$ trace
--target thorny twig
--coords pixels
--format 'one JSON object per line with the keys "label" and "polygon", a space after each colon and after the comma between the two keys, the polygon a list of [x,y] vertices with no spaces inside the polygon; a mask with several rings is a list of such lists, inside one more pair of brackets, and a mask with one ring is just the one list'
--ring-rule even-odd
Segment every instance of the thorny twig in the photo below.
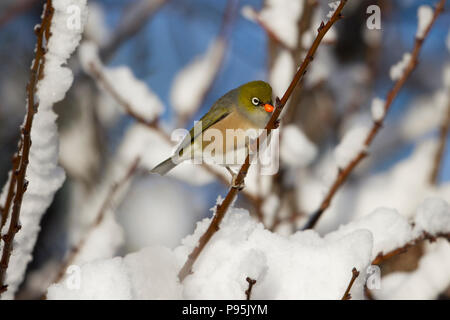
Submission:
{"label": "thorny twig", "polygon": [[251,294],[253,287],[256,283],[257,281],[253,279],[252,279],[249,277],[247,277],[246,280],[247,281],[249,285],[247,290],[245,292],[246,296],[246,300],[250,300],[251,298]]}
{"label": "thorny twig", "polygon": [[[438,181],[438,177],[441,166],[442,160],[444,156],[445,146],[446,146],[447,138],[450,127],[450,100],[449,98],[446,115],[442,122],[440,126],[439,133],[439,144],[434,157],[433,167],[431,173],[430,180],[430,184],[437,185]],[[450,92],[448,96],[450,97]]]}
{"label": "thorny twig", "polygon": [[[233,202],[239,191],[238,186],[243,184],[250,165],[250,154],[249,154],[236,177],[235,183],[230,189],[222,203],[217,205],[215,214],[209,226],[205,232],[200,238],[198,244],[189,255],[187,260],[178,275],[181,282],[191,273],[193,265],[200,254],[215,232],[219,231],[219,226],[232,202]],[[282,110],[293,91],[296,86],[303,77],[306,72],[310,62],[312,61],[316,51],[322,39],[333,24],[341,18],[341,12],[347,0],[341,0],[339,5],[330,19],[326,24],[322,23],[318,30],[318,33],[307,54],[302,64],[298,70],[281,100],[277,98],[276,107],[268,123],[265,128],[268,136],[275,127],[279,116]],[[260,137],[258,137],[257,142],[258,146],[261,144]]]}
{"label": "thorny twig", "polygon": [[123,186],[133,177],[138,168],[140,161],[140,157],[136,157],[131,163],[129,167],[128,167],[124,176],[111,186],[97,214],[96,218],[82,238],[73,248],[71,252],[64,262],[61,266],[58,273],[53,282],[57,283],[65,276],[66,270],[74,261],[85,245],[89,237],[92,233],[102,222],[109,208],[111,207],[112,203],[116,197],[119,190]]}
{"label": "thorny twig", "polygon": [[352,277],[344,294],[341,300],[350,300],[352,297],[350,293],[350,291],[354,283],[354,282],[359,275],[361,273],[355,268],[353,268],[352,271]]}
{"label": "thorny twig", "polygon": [[418,57],[424,41],[437,18],[444,9],[445,0],[441,0],[435,8],[433,17],[430,23],[425,30],[423,38],[416,38],[409,62],[404,71],[402,76],[396,82],[388,94],[384,106],[384,113],[381,119],[373,122],[373,125],[364,142],[365,148],[358,153],[349,163],[345,168],[340,169],[336,178],[327,193],[320,206],[311,216],[309,220],[303,228],[302,230],[314,228],[314,227],[323,213],[329,207],[334,196],[339,189],[346,181],[348,177],[353,170],[368,154],[366,150],[371,144],[378,132],[382,127],[386,116],[394,100],[414,69],[418,63]]}
{"label": "thorny twig", "polygon": [[[0,295],[7,290],[7,284],[5,284],[6,273],[13,248],[14,237],[21,227],[19,221],[20,214],[23,197],[28,185],[26,178],[26,174],[29,161],[29,156],[31,145],[31,138],[30,134],[35,113],[37,112],[38,104],[35,100],[35,95],[38,82],[43,76],[43,72],[45,61],[45,56],[46,50],[45,46],[48,42],[50,35],[50,27],[54,11],[51,0],[47,0],[44,8],[44,12],[41,26],[35,29],[37,37],[37,43],[35,53],[35,57],[32,64],[30,78],[27,87],[27,112],[23,126],[21,128],[21,141],[19,144],[20,149],[17,154],[17,164],[13,163],[13,170],[12,174],[15,175],[15,179],[11,178],[11,183],[15,182],[15,193],[8,231],[1,237],[4,242],[2,254],[0,262]],[[9,188],[8,192],[14,192],[13,188]],[[12,196],[8,193],[7,198],[12,199]],[[4,211],[4,216],[8,214],[8,211]]]}

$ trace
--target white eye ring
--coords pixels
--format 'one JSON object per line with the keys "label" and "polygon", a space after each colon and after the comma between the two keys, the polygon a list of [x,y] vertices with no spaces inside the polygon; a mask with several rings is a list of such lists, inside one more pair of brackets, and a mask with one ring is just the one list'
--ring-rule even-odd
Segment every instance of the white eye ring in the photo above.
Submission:
{"label": "white eye ring", "polygon": [[258,106],[260,104],[260,100],[256,97],[253,97],[251,100],[252,104],[256,106]]}

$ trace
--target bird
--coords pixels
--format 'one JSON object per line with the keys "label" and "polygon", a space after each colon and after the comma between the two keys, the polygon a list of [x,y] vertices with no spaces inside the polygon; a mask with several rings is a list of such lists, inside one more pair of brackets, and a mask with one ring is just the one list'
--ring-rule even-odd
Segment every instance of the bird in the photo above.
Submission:
{"label": "bird", "polygon": [[[249,145],[249,139],[242,136],[247,134],[248,130],[264,129],[271,116],[274,109],[272,101],[272,87],[266,82],[258,80],[246,83],[228,92],[216,101],[205,115],[194,125],[178,147],[173,155],[153,168],[150,172],[164,175],[185,160],[190,159],[198,155],[204,159],[206,150],[211,151],[213,157],[223,157],[229,155],[229,152],[237,152],[238,149],[243,149],[247,152]],[[231,169],[229,163],[217,163],[224,165],[233,177],[233,184],[236,174]],[[234,137],[230,139],[227,133],[231,129],[236,136],[237,142]],[[208,148],[213,141],[215,148]]]}

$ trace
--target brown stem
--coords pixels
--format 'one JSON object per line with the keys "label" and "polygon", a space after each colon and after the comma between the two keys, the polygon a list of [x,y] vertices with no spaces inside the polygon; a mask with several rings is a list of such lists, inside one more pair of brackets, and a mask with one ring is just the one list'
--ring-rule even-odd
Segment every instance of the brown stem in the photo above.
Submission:
{"label": "brown stem", "polygon": [[7,233],[2,236],[4,243],[0,264],[0,295],[8,289],[5,283],[6,273],[13,248],[14,237],[21,227],[19,221],[20,214],[23,197],[29,183],[25,178],[29,160],[29,156],[31,144],[31,138],[30,136],[34,115],[37,111],[38,105],[35,101],[35,94],[38,82],[43,75],[43,70],[45,62],[45,56],[46,51],[45,46],[48,42],[50,35],[50,27],[54,11],[51,0],[47,0],[41,26],[35,30],[37,37],[37,43],[35,53],[35,57],[32,65],[30,77],[27,87],[27,112],[24,123],[21,128],[21,141],[19,145],[21,148],[18,153],[20,156],[16,169],[13,173],[16,177],[15,187],[16,188],[11,215],[11,219]]}
{"label": "brown stem", "polygon": [[[444,154],[448,134],[450,127],[450,101],[447,106],[447,111],[446,116],[443,120],[440,126],[439,133],[439,144],[435,154],[434,159],[433,165],[430,177],[430,184],[434,185],[438,185],[438,177],[441,166],[442,161]],[[448,96],[450,97],[450,93]]]}
{"label": "brown stem", "polygon": [[450,234],[438,234],[434,236],[427,233],[423,233],[422,235],[406,244],[403,246],[392,250],[386,253],[384,253],[380,252],[372,262],[372,265],[378,265],[383,262],[397,255],[405,252],[410,248],[417,245],[422,242],[426,240],[428,240],[432,242],[436,241],[437,238],[442,238],[446,239],[450,242]]}
{"label": "brown stem", "polygon": [[[247,155],[245,161],[235,179],[235,185],[231,187],[228,193],[222,203],[217,205],[215,214],[209,226],[205,232],[200,238],[198,244],[189,255],[187,260],[178,275],[181,282],[192,272],[192,267],[200,254],[213,235],[219,230],[219,226],[232,202],[233,202],[239,191],[240,190],[234,186],[242,185],[250,165],[250,155]],[[268,137],[272,129],[276,128],[276,123],[284,106],[298,83],[301,80],[314,56],[317,49],[322,39],[333,24],[341,18],[341,12],[347,0],[342,0],[330,20],[326,24],[322,23],[318,30],[318,33],[305,58],[281,100],[277,98],[276,107],[265,129]],[[259,146],[262,141],[259,136],[257,142]]]}
{"label": "brown stem", "polygon": [[354,283],[354,282],[359,275],[361,273],[355,268],[353,268],[352,271],[352,277],[344,294],[341,300],[350,300],[352,297],[350,293],[350,291]]}
{"label": "brown stem", "polygon": [[330,205],[335,194],[348,177],[353,170],[367,155],[366,149],[370,146],[373,140],[383,125],[386,116],[394,100],[414,69],[418,63],[418,57],[424,41],[437,18],[444,8],[445,0],[441,0],[435,8],[432,20],[426,29],[423,38],[416,38],[413,50],[411,54],[411,58],[402,75],[396,82],[390,91],[388,92],[384,107],[384,115],[379,121],[375,121],[364,142],[365,148],[358,153],[349,163],[345,168],[339,170],[338,174],[334,182],[331,186],[320,206],[311,216],[309,220],[303,228],[302,230],[314,228],[318,220]]}
{"label": "brown stem", "polygon": [[[1,209],[0,233],[3,228],[8,218],[10,210],[15,194],[16,181],[18,172],[17,170],[19,165],[20,159],[20,158],[16,153],[13,157],[12,162],[12,166],[11,177],[9,183],[7,195],[6,199],[5,204]],[[21,149],[20,145],[19,147],[19,151]]]}
{"label": "brown stem", "polygon": [[252,279],[249,277],[247,277],[246,280],[247,281],[249,285],[247,290],[245,292],[246,296],[246,300],[250,300],[251,298],[251,294],[253,287],[256,283],[257,281],[253,279]]}

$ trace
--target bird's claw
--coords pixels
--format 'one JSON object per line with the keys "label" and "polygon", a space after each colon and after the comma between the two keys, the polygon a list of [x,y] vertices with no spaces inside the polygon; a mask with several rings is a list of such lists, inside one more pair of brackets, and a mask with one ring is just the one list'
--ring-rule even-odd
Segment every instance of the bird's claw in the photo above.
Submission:
{"label": "bird's claw", "polygon": [[240,190],[244,189],[245,185],[244,181],[243,181],[239,183],[238,184],[236,180],[237,176],[236,174],[234,177],[233,175],[232,182],[232,188],[239,190],[237,191],[242,191]]}

